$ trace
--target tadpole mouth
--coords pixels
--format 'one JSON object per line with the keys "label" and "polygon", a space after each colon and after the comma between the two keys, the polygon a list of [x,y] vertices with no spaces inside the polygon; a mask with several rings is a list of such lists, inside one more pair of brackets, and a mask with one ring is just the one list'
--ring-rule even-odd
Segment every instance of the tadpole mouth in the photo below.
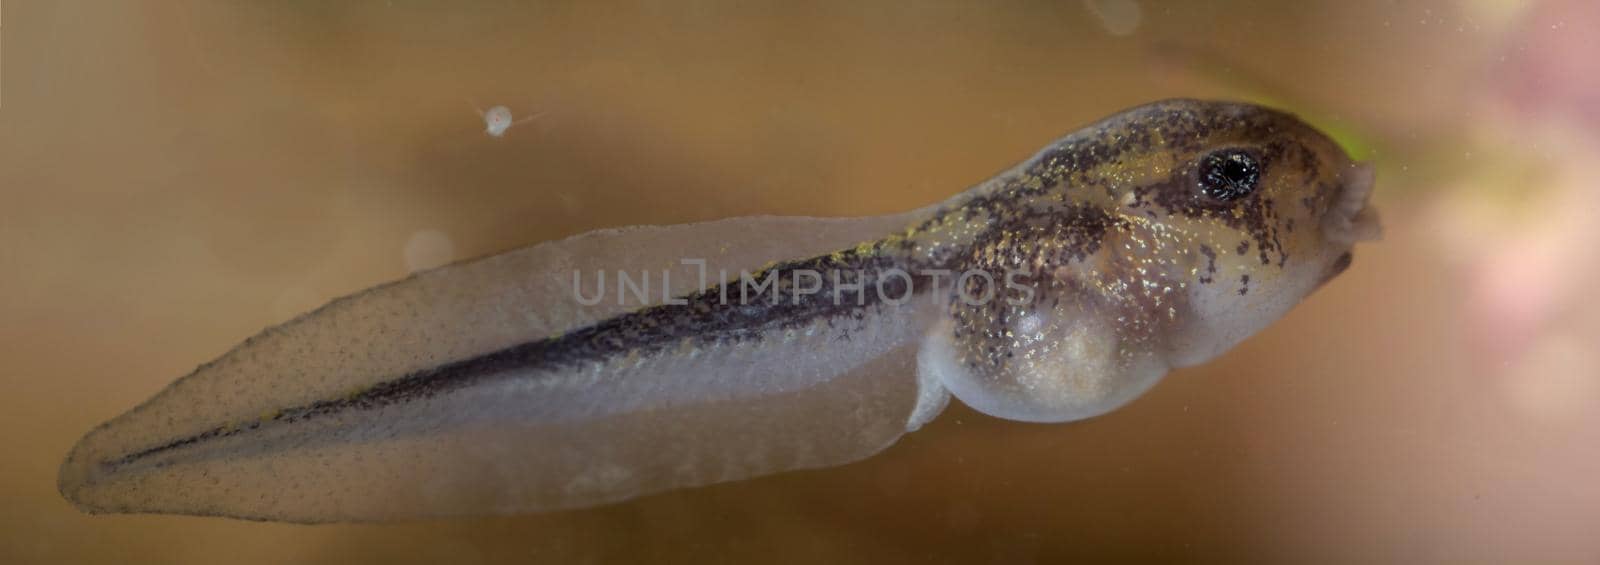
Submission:
{"label": "tadpole mouth", "polygon": [[1377,240],[1382,236],[1382,229],[1377,212],[1369,203],[1375,180],[1375,172],[1372,163],[1355,163],[1341,174],[1341,190],[1324,219],[1323,229],[1328,240],[1342,244],[1353,244],[1357,242]]}

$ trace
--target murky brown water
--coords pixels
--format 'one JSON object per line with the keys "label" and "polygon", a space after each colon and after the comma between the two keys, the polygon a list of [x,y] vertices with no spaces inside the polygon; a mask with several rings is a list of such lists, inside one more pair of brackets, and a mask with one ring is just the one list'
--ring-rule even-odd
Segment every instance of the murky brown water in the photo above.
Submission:
{"label": "murky brown water", "polygon": [[[1572,1],[1506,9],[1495,3],[1137,3],[1136,21],[1119,2],[930,3],[913,7],[840,3],[733,7],[715,3],[437,5],[403,1],[332,5],[320,2],[9,2],[0,16],[0,446],[0,561],[9,562],[777,562],[1056,562],[1068,557],[1360,562],[1600,560],[1600,356],[1600,309],[1583,293],[1600,281],[1591,211],[1599,211],[1600,94],[1581,61],[1597,52],[1597,11]],[[340,295],[406,274],[406,243],[421,231],[433,234],[413,261],[475,256],[605,226],[681,222],[747,214],[862,215],[904,210],[943,198],[1022,158],[1052,138],[1121,108],[1173,95],[1266,100],[1335,128],[1378,165],[1388,239],[1360,250],[1354,268],[1273,327],[1213,364],[1177,372],[1145,398],[1110,416],[1069,426],[1000,422],[959,407],[865,463],[668,494],[585,512],[388,526],[292,526],[185,517],[80,515],[55,493],[56,465],[79,435],[256,331]],[[540,117],[491,139],[473,108],[496,104]]]}

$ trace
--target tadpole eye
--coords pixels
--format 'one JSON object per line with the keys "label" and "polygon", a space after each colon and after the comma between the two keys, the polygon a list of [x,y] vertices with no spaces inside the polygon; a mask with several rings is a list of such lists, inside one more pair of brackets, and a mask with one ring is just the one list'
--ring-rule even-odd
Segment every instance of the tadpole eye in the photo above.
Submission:
{"label": "tadpole eye", "polygon": [[1248,195],[1255,190],[1260,179],[1261,168],[1256,158],[1247,151],[1239,149],[1223,149],[1209,154],[1201,159],[1199,171],[1199,182],[1202,192],[1209,197],[1222,202],[1233,201]]}

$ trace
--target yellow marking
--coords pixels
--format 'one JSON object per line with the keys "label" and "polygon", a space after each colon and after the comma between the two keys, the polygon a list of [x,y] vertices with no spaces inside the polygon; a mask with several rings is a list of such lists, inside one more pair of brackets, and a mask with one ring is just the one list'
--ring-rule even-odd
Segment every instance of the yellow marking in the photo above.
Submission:
{"label": "yellow marking", "polygon": [[[860,243],[855,249],[855,251],[858,255],[865,256],[870,255],[873,251],[874,246],[876,242],[870,241]],[[886,238],[886,242],[890,239]]]}

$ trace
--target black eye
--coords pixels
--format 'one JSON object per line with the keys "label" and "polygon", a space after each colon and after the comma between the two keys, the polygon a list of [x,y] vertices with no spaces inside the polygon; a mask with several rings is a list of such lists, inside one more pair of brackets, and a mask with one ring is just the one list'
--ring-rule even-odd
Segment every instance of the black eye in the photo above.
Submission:
{"label": "black eye", "polygon": [[1260,179],[1261,168],[1256,158],[1246,151],[1237,149],[1224,149],[1209,154],[1201,159],[1199,171],[1199,181],[1202,192],[1213,199],[1224,202],[1231,201],[1247,196],[1255,190]]}

